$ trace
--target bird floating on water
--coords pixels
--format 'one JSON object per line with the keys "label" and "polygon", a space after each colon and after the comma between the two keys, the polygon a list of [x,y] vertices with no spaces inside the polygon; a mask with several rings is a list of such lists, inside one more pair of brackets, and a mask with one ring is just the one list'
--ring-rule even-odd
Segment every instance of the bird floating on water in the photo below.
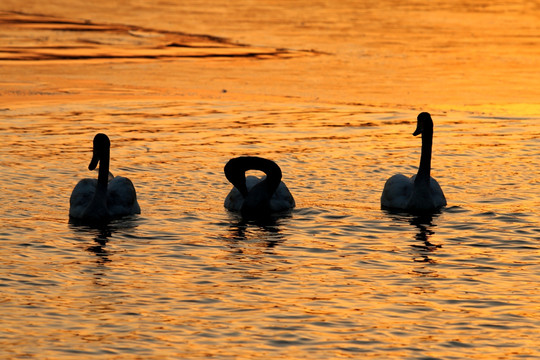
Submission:
{"label": "bird floating on water", "polygon": [[107,221],[113,218],[140,213],[140,207],[138,203],[135,188],[131,180],[125,177],[115,177],[109,172],[110,154],[110,141],[107,135],[100,133],[94,136],[93,145],[93,156],[88,168],[93,171],[99,163],[98,180],[87,178],[80,180],[73,190],[70,199],[70,205],[69,214],[71,218],[85,221],[96,222],[100,222]]}
{"label": "bird floating on water", "polygon": [[[242,212],[241,213],[244,218],[258,218],[289,210],[295,207],[295,200],[284,182],[281,181],[282,177],[282,172],[279,166],[273,161],[259,157],[251,156],[244,156],[231,159],[224,167],[225,176],[234,187],[227,196],[223,205],[229,210]],[[258,170],[263,172],[267,175],[261,178],[251,175],[246,177],[246,170]]]}
{"label": "bird floating on water", "polygon": [[426,112],[421,112],[417,118],[417,130],[413,133],[413,137],[422,134],[422,144],[420,164],[418,169],[418,173],[409,178],[401,174],[394,175],[386,181],[381,197],[381,207],[386,209],[403,210],[410,212],[425,212],[436,211],[447,204],[444,194],[440,186],[436,180],[430,176],[433,134],[433,122],[430,114]]}

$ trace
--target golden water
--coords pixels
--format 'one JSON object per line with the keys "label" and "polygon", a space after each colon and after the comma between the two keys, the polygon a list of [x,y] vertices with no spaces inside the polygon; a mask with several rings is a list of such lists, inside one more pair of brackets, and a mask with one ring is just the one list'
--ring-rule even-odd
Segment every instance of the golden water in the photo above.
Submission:
{"label": "golden water", "polygon": [[[294,2],[289,4],[238,1],[222,5],[196,2],[186,5],[133,2],[55,3],[46,8],[32,2],[21,3],[2,2],[0,50],[0,171],[1,305],[0,358],[120,358],[125,359],[232,358],[531,359],[540,357],[539,170],[540,115],[538,111],[538,6],[535,2],[415,3],[384,1],[371,4]],[[142,214],[95,229],[68,224],[69,196],[78,179],[97,175],[88,171],[92,137],[100,131],[111,137],[111,172],[131,178],[137,188]],[[278,162],[298,205],[291,215],[266,224],[245,224],[222,207],[230,187],[221,170],[229,158],[244,154],[265,156]],[[431,111],[435,124],[432,175],[441,183],[449,205],[440,215],[417,217],[380,211],[379,198],[385,180],[395,173],[415,174],[419,160],[420,140],[412,136],[418,111]]]}

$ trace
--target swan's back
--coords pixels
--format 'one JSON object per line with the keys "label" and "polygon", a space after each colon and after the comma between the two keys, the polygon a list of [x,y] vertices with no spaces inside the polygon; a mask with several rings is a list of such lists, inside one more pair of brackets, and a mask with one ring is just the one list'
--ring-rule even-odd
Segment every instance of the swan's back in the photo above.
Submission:
{"label": "swan's back", "polygon": [[396,174],[391,177],[386,181],[381,197],[381,205],[383,208],[398,209],[406,209],[409,201],[413,192],[414,183],[412,179],[405,176],[401,174]]}
{"label": "swan's back", "polygon": [[109,211],[109,215],[112,217],[135,214],[140,214],[140,207],[138,203],[135,188],[131,180],[125,177],[116,176],[108,183],[107,200],[107,206]]}
{"label": "swan's back", "polygon": [[97,183],[96,179],[85,178],[79,181],[73,190],[70,199],[70,203],[69,216],[80,219],[85,217],[85,212],[87,208],[93,199],[96,189]]}
{"label": "swan's back", "polygon": [[[103,208],[103,213],[99,217],[103,218],[124,216],[125,215],[140,214],[140,207],[138,203],[135,188],[130,179],[117,176],[108,182],[106,199],[99,202],[104,205],[96,210]],[[78,219],[95,218],[97,214],[92,214],[96,207],[95,205],[100,199],[95,199],[96,190],[98,181],[90,178],[80,180],[73,190],[70,199],[70,205],[69,216]],[[104,206],[106,200],[106,207]]]}
{"label": "swan's back", "polygon": [[[224,203],[225,208],[232,211],[240,211],[243,205],[244,201],[244,197],[236,187],[233,187],[229,193],[226,197]],[[258,183],[264,179],[264,176],[262,179],[255,176],[246,176],[246,185],[248,192]]]}
{"label": "swan's back", "polygon": [[[271,212],[281,212],[295,207],[295,202],[293,197],[286,185],[281,181],[276,190],[270,199],[269,204]],[[234,186],[227,196],[224,203],[225,208],[232,211],[241,211],[245,199],[237,188]],[[251,175],[246,177],[246,185],[249,195],[253,199],[262,199],[265,195],[262,188],[258,188],[256,185],[262,182],[266,177],[259,178],[255,176]]]}
{"label": "swan's back", "polygon": [[279,212],[288,210],[294,208],[296,204],[294,199],[291,193],[287,187],[284,182],[281,182],[270,200],[270,207],[273,212]]}
{"label": "swan's back", "polygon": [[[414,211],[424,211],[435,210],[447,205],[446,199],[442,190],[438,182],[432,177],[430,177],[429,187],[413,187],[413,193],[409,202],[407,208]],[[414,182],[416,175],[410,178],[414,184]]]}
{"label": "swan's back", "polygon": [[426,211],[441,208],[447,204],[443,191],[437,181],[432,177],[430,177],[429,187],[421,186],[415,186],[416,174],[409,178],[401,174],[397,174],[388,179],[384,187],[381,197],[381,207],[388,209],[395,209],[413,211]]}

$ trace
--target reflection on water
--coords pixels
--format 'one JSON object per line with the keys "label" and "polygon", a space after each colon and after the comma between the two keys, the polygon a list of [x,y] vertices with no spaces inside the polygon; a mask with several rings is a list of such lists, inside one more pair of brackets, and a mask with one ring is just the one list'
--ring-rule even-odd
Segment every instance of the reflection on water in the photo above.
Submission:
{"label": "reflection on water", "polygon": [[[354,105],[307,106],[303,104],[220,101],[170,101],[159,103],[153,100],[99,105],[79,104],[79,110],[42,105],[3,112],[4,141],[1,185],[3,202],[14,205],[0,208],[5,255],[2,267],[2,356],[55,357],[124,355],[149,358],[170,357],[195,358],[213,354],[222,357],[286,356],[320,358],[377,354],[386,358],[468,356],[472,354],[536,354],[538,326],[535,320],[538,276],[538,214],[531,210],[539,205],[531,175],[537,173],[534,149],[539,131],[536,119],[479,119],[464,113],[434,114],[437,130],[434,141],[433,172],[443,187],[450,205],[440,213],[421,217],[381,211],[379,198],[385,180],[394,173],[415,173],[420,149],[408,133],[417,113],[367,109]],[[88,142],[97,130],[106,128],[114,145],[111,171],[128,175],[137,185],[142,214],[97,228],[68,224],[69,194],[79,178],[87,174]],[[245,222],[222,206],[230,187],[221,170],[228,159],[241,154],[261,154],[279,162],[298,207],[287,216],[263,222]]]}
{"label": "reflection on water", "polygon": [[[98,12],[90,3],[87,22],[72,13],[78,7],[51,4],[50,12],[70,13],[66,24],[11,12],[10,22],[0,15],[0,26],[14,26],[4,39],[20,37],[21,49],[12,43],[0,45],[5,56],[42,56],[53,43],[52,53],[82,51],[94,59],[13,61],[0,69],[11,73],[2,80],[0,115],[0,211],[2,250],[0,269],[0,358],[120,358],[124,359],[203,358],[305,358],[458,359],[539,358],[538,285],[540,281],[538,170],[539,119],[533,108],[494,103],[490,113],[477,103],[436,110],[397,105],[412,82],[421,94],[436,93],[440,100],[447,92],[418,82],[418,74],[427,78],[435,69],[424,67],[434,47],[446,49],[434,61],[441,61],[453,75],[448,86],[458,84],[471,73],[454,72],[467,44],[434,42],[430,31],[449,34],[454,20],[460,24],[489,15],[489,22],[526,25],[530,15],[520,15],[520,4],[506,8],[501,1],[481,7],[459,3],[432,10],[420,3],[392,4],[382,1],[375,10],[330,3],[300,22],[296,3],[285,9],[267,4],[240,8],[238,2],[228,3],[230,8],[175,4],[191,15],[197,9],[200,18],[219,17],[225,33],[237,25],[234,39],[199,37],[142,26],[113,25],[152,21],[157,14],[148,10]],[[68,223],[69,195],[79,179],[86,176],[91,140],[96,132],[107,132],[113,145],[110,171],[130,177],[136,185],[142,213],[95,228]],[[231,157],[256,154],[278,162],[298,205],[288,216],[249,223],[222,207],[230,187],[222,168]],[[435,215],[417,216],[380,211],[380,197],[385,180],[395,173],[413,174],[417,170],[420,148],[410,131],[420,110],[431,110],[436,128],[431,172],[443,187],[449,206]],[[104,61],[101,51],[111,46],[119,58],[144,52],[179,54],[216,51],[259,54],[215,59],[148,59]],[[288,50],[264,60],[257,51],[276,50],[281,31],[291,36],[289,42],[321,45],[323,53]],[[488,59],[488,63],[506,63],[497,78],[516,68],[504,48]],[[365,49],[347,44],[361,32],[380,35],[380,26],[389,28],[387,37],[361,35]],[[393,106],[379,107],[365,103],[358,88]],[[234,40],[266,33],[258,46],[238,45]],[[174,28],[174,10],[153,23]],[[491,37],[475,35],[473,44],[502,38],[498,31]],[[58,32],[53,26],[81,27],[84,31]],[[36,33],[47,34],[35,48],[29,45]],[[277,16],[296,20],[294,25],[271,21]],[[337,14],[342,20],[336,34],[330,20]],[[407,73],[403,88],[392,76]],[[89,43],[88,27],[96,27],[94,42]],[[389,7],[396,9],[389,18],[378,16]],[[503,39],[527,41],[513,33]],[[234,17],[216,16],[219,8]],[[13,24],[14,15],[27,20]],[[400,37],[403,28],[415,30]],[[111,21],[114,16],[133,21]]]}
{"label": "reflection on water", "polygon": [[414,236],[418,243],[411,246],[417,250],[418,250],[419,258],[417,256],[414,260],[415,262],[419,262],[436,263],[436,261],[429,257],[429,254],[442,247],[442,245],[435,245],[430,242],[429,238],[436,233],[431,229],[435,226],[432,222],[433,216],[426,215],[424,216],[417,216],[411,221],[411,225],[418,227],[418,233]]}
{"label": "reflection on water", "polygon": [[108,252],[106,248],[106,245],[111,234],[107,229],[103,229],[94,239],[96,245],[90,246],[86,250],[93,253],[97,256],[97,262],[103,264],[110,261]]}
{"label": "reflection on water", "polygon": [[[177,31],[167,31],[131,25],[115,24],[99,24],[89,21],[73,20],[38,14],[25,14],[17,12],[0,12],[0,21],[6,38],[14,38],[18,40],[15,44],[0,46],[0,60],[31,61],[72,60],[105,60],[120,59],[124,60],[143,59],[206,58],[233,57],[262,58],[303,56],[316,54],[316,51],[299,51],[242,45],[217,36],[188,34]],[[36,34],[40,39],[36,43]]]}
{"label": "reflection on water", "polygon": [[411,246],[415,253],[412,261],[416,262],[432,264],[438,263],[429,255],[443,247],[439,244],[433,244],[429,239],[435,235],[435,227],[438,226],[434,223],[441,213],[428,213],[417,215],[402,214],[389,211],[385,211],[396,221],[406,222],[415,228],[416,232],[414,236],[414,242]]}
{"label": "reflection on water", "polygon": [[275,248],[287,240],[281,232],[277,219],[268,219],[265,221],[251,221],[247,222],[241,219],[231,220],[227,233],[222,238],[230,250],[231,256],[237,259],[242,258],[259,259],[265,256],[275,254]]}
{"label": "reflection on water", "polygon": [[[534,345],[538,339],[535,307],[538,278],[538,215],[531,210],[538,206],[531,174],[537,173],[534,151],[539,131],[536,119],[512,119],[474,118],[465,113],[434,114],[437,130],[434,142],[433,173],[444,188],[450,205],[439,214],[417,216],[381,211],[379,198],[385,180],[394,173],[415,173],[420,149],[409,133],[417,112],[366,110],[356,105],[317,105],[222,101],[145,101],[104,105],[80,104],[78,110],[43,105],[3,112],[5,141],[2,151],[2,199],[13,206],[1,207],[5,256],[2,266],[2,356],[57,357],[118,355],[151,358],[166,356],[185,358],[205,357],[210,353],[220,357],[286,356],[320,358],[377,354],[386,358],[423,357],[443,358],[451,354],[466,358],[473,354],[537,354]],[[87,174],[88,141],[97,130],[107,128],[114,147],[111,170],[129,176],[137,185],[142,215],[116,220],[101,229],[68,224],[69,194],[79,178]],[[260,222],[246,222],[222,206],[230,187],[221,170],[228,159],[241,154],[261,154],[279,162],[298,207],[287,216]]]}
{"label": "reflection on water", "polygon": [[73,232],[77,241],[86,242],[88,237],[93,237],[93,242],[87,245],[86,251],[96,256],[96,263],[103,265],[111,261],[110,257],[111,253],[106,246],[114,237],[114,232],[121,231],[128,229],[132,230],[137,227],[138,218],[135,216],[126,216],[121,219],[115,220],[109,223],[102,223],[94,225],[89,225],[83,222],[79,222],[75,219],[69,217],[69,227]]}

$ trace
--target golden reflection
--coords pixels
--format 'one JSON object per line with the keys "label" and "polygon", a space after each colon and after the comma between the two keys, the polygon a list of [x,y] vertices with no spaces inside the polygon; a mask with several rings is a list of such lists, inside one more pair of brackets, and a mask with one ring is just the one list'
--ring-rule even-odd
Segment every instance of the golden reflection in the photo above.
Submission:
{"label": "golden reflection", "polygon": [[[0,16],[0,57],[0,125],[4,141],[0,149],[2,217],[4,245],[1,357],[61,357],[201,358],[206,357],[253,358],[366,357],[395,358],[473,356],[484,358],[538,355],[538,309],[537,196],[538,88],[539,46],[531,46],[537,36],[538,10],[531,5],[473,5],[461,0],[435,9],[428,1],[332,2],[259,2],[206,2],[92,2],[91,6],[73,0],[44,5],[36,1],[6,0],[1,5],[7,12],[24,7],[27,14],[47,12],[72,23],[49,26],[34,15],[17,15],[18,23]],[[113,222],[103,229],[66,225],[70,191],[86,170],[87,137],[105,128],[117,137],[116,160],[137,184],[145,214],[144,239],[135,219]],[[394,215],[380,222],[379,198],[382,185],[393,169],[409,171],[418,164],[418,150],[408,128],[418,112],[426,110],[439,114],[435,175],[443,186],[450,205],[461,205],[476,217],[451,211],[424,217]],[[222,203],[229,188],[221,169],[233,155],[265,154],[279,162],[299,204],[295,218],[259,223],[228,217]],[[224,43],[211,37],[180,39],[179,31],[229,37]],[[265,59],[261,52],[294,48]],[[328,54],[300,51],[306,46]],[[127,11],[111,11],[121,4]]]}
{"label": "golden reflection", "polygon": [[[298,56],[317,55],[317,51],[297,51],[267,47],[238,44],[221,37],[190,34],[178,31],[165,31],[155,28],[147,28],[139,26],[122,24],[102,24],[74,19],[0,11],[0,25],[6,37],[18,38],[17,45],[0,45],[0,61],[34,61],[91,60],[95,61],[130,60],[154,60],[159,59],[239,57],[267,59],[272,57],[287,58]],[[42,41],[36,41],[36,36],[40,37]]]}
{"label": "golden reflection", "polygon": [[[113,91],[119,91],[119,96],[148,94],[218,98],[274,97],[287,101],[294,99],[319,103],[321,98],[329,101],[406,108],[428,105],[432,108],[494,113],[501,111],[520,115],[538,115],[538,90],[536,74],[539,64],[538,47],[534,46],[538,9],[524,4],[514,6],[503,3],[484,11],[473,10],[464,2],[432,9],[426,4],[406,3],[390,7],[387,1],[362,5],[349,0],[319,8],[310,3],[299,2],[301,7],[277,5],[278,11],[245,11],[242,2],[234,1],[221,6],[215,3],[198,2],[191,5],[169,2],[142,11],[138,7],[129,11],[103,11],[103,0],[81,13],[81,6],[62,6],[63,0],[45,15],[41,5],[25,6],[25,14],[17,11],[21,5],[9,0],[0,11],[0,29],[5,39],[0,47],[0,61],[10,66],[0,66],[0,78],[9,79],[0,90],[2,98],[12,103],[30,97],[43,101],[63,95],[86,100],[98,91],[105,98]],[[201,12],[199,8],[212,8],[216,11]]]}

